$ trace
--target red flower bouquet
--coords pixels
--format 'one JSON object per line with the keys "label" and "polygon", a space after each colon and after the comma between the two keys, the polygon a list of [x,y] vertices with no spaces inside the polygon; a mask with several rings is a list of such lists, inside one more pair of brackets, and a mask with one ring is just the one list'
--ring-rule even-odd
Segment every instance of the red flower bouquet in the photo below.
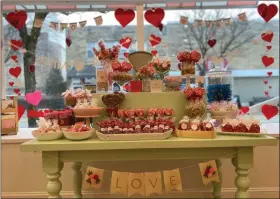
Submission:
{"label": "red flower bouquet", "polygon": [[180,70],[182,75],[194,75],[195,73],[195,63],[196,63],[201,59],[201,55],[200,53],[196,51],[188,52],[189,51],[185,51],[183,52],[179,52],[177,56],[177,58],[180,63],[178,65],[179,70]]}

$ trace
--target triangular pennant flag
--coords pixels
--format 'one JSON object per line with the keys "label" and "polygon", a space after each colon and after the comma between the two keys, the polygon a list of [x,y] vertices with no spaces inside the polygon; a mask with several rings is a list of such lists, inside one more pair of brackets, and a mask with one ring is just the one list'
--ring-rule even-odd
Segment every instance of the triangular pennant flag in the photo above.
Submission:
{"label": "triangular pennant flag", "polygon": [[228,26],[232,24],[232,19],[230,18],[225,18],[224,20],[223,18],[223,23],[227,26]]}
{"label": "triangular pennant flag", "polygon": [[158,172],[146,172],[144,173],[145,179],[145,188],[146,196],[149,196],[156,193],[157,194],[162,194],[163,191],[162,186],[162,180],[161,173],[160,171]]}
{"label": "triangular pennant flag", "polygon": [[112,171],[111,183],[110,190],[110,194],[118,194],[118,193],[122,194],[126,196],[127,195],[128,185],[128,172],[122,172]]}
{"label": "triangular pennant flag", "polygon": [[128,197],[129,197],[135,194],[138,194],[142,196],[145,196],[145,182],[144,173],[129,173],[128,178]]}
{"label": "triangular pennant flag", "polygon": [[68,23],[60,23],[60,31],[62,32],[68,25]]}
{"label": "triangular pennant flag", "polygon": [[58,28],[58,23],[54,22],[50,22],[50,27],[54,29],[56,32]]}
{"label": "triangular pennant flag", "polygon": [[87,23],[87,21],[81,21],[80,20],[79,25],[81,28],[85,27],[85,26]]}
{"label": "triangular pennant flag", "polygon": [[164,180],[165,188],[166,192],[168,193],[173,190],[183,191],[182,190],[182,183],[180,174],[180,170],[179,169],[175,169],[173,170],[169,170],[163,171]]}
{"label": "triangular pennant flag", "polygon": [[198,27],[202,25],[203,21],[201,20],[196,19],[195,21],[195,25],[194,23],[195,27]]}
{"label": "triangular pennant flag", "polygon": [[87,171],[86,172],[84,181],[85,187],[85,188],[89,188],[100,189],[103,182],[103,175],[104,171],[105,170],[92,167],[87,167]]}
{"label": "triangular pennant flag", "polygon": [[97,16],[99,17],[95,17],[94,19],[97,26],[99,26],[103,24],[103,20],[102,16]]}
{"label": "triangular pennant flag", "polygon": [[213,181],[217,182],[221,182],[220,181],[216,164],[216,161],[214,160],[210,160],[210,161],[202,163],[199,163],[199,166],[202,178],[203,183],[206,185],[211,182]]}
{"label": "triangular pennant flag", "polygon": [[240,21],[243,22],[247,22],[247,19],[246,12],[242,13],[238,15]]}
{"label": "triangular pennant flag", "polygon": [[221,28],[223,21],[224,20],[219,19],[221,20],[216,20],[215,23],[217,27]]}
{"label": "triangular pennant flag", "polygon": [[180,18],[180,24],[187,25],[188,23],[188,17],[182,16]]}
{"label": "triangular pennant flag", "polygon": [[44,20],[37,18],[35,18],[34,21],[34,27],[39,28],[41,28]]}
{"label": "triangular pennant flag", "polygon": [[75,31],[77,27],[77,22],[73,23],[69,23],[70,29],[71,31]]}

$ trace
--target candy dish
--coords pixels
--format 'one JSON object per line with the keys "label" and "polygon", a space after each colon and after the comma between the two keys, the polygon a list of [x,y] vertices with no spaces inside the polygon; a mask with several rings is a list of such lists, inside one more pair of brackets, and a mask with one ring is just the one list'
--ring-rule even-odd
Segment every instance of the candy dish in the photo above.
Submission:
{"label": "candy dish", "polygon": [[81,123],[77,123],[71,127],[67,129],[63,129],[63,133],[66,138],[70,140],[76,141],[79,140],[83,140],[91,138],[95,130],[85,126],[83,122],[79,122]]}
{"label": "candy dish", "polygon": [[62,130],[58,124],[58,121],[56,120],[47,120],[43,118],[39,118],[38,122],[37,120],[38,127],[39,128],[33,131],[32,130],[32,134],[37,140],[42,141],[49,141],[61,139],[63,137],[63,133]]}
{"label": "candy dish", "polygon": [[91,108],[74,108],[73,110],[75,115],[79,117],[86,116],[84,117],[92,116],[96,116],[100,115],[101,111],[105,108],[101,107],[93,107]]}
{"label": "candy dish", "polygon": [[218,102],[212,102],[209,106],[209,113],[210,113],[212,118],[214,119],[218,119],[231,118],[231,119],[236,118],[239,112],[238,106],[230,101],[222,101]]}

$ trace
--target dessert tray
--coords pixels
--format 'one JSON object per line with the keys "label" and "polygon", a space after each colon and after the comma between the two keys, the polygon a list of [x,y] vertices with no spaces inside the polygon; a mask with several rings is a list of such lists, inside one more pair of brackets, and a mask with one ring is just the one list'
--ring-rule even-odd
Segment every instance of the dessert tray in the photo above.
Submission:
{"label": "dessert tray", "polygon": [[252,133],[236,132],[224,132],[219,128],[216,129],[217,134],[224,135],[239,136],[247,136],[254,137],[258,137],[262,136],[267,135],[265,131],[264,133],[264,129],[263,131],[262,129],[260,133]]}
{"label": "dessert tray", "polygon": [[146,140],[163,140],[169,138],[172,132],[172,130],[167,131],[162,133],[141,133],[123,134],[104,134],[98,131],[96,131],[96,133],[97,137],[101,140],[112,141],[127,141]]}
{"label": "dessert tray", "polygon": [[177,129],[176,131],[176,135],[177,137],[192,138],[211,139],[216,138],[216,132],[214,131],[195,131],[181,130]]}

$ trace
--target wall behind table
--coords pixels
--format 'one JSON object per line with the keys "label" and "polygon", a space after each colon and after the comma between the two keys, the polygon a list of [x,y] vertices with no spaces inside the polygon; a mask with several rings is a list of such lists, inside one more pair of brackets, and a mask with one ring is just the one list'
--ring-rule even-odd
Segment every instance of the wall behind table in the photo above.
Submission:
{"label": "wall behind table", "polygon": [[[20,152],[20,144],[2,144],[2,197],[46,197],[46,187],[47,181],[46,176],[42,170],[41,153],[26,153]],[[272,147],[256,147],[254,151],[255,152],[254,163],[254,168],[250,170],[251,188],[250,193],[252,198],[278,198],[279,194],[279,153],[278,146]],[[173,161],[165,160],[163,161],[134,161],[112,162],[104,162],[92,163],[89,165],[110,170],[138,172],[149,171],[166,170],[196,164],[198,161],[186,160]],[[194,167],[187,170],[181,171],[184,193],[174,193],[162,196],[173,198],[177,197],[194,198],[211,198],[211,186],[205,186],[202,184],[198,167]],[[223,197],[234,197],[235,188],[234,186],[235,172],[230,160],[222,160],[223,164],[222,168],[223,176]],[[64,197],[72,197],[72,177],[71,164],[67,163],[63,168],[61,180],[63,184],[62,193]],[[104,198],[109,197],[110,176],[110,172],[105,172],[105,178],[104,185],[101,191],[90,190],[85,192],[85,197],[100,197]],[[85,168],[83,168],[83,177],[85,173]]]}

